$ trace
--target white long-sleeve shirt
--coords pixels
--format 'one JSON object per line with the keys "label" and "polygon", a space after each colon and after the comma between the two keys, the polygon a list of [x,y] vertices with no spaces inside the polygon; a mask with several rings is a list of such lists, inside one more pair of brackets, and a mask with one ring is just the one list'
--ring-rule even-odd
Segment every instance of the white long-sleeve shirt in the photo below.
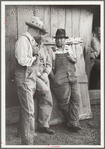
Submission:
{"label": "white long-sleeve shirt", "polygon": [[[51,71],[52,67],[52,62],[49,55],[47,50],[45,46],[43,45],[41,45],[39,46],[31,35],[27,32],[23,34],[16,43],[15,54],[15,56],[18,62],[21,66],[27,66],[27,67],[32,65],[32,64],[36,59],[35,55],[34,57],[33,54],[33,50],[37,49],[39,53],[40,57],[39,55],[40,62],[38,63],[39,69],[37,69],[41,72],[46,72],[48,75]],[[26,36],[28,37],[25,37]]]}
{"label": "white long-sleeve shirt", "polygon": [[[27,32],[23,34],[16,43],[15,50],[15,56],[19,64],[23,66],[31,66],[32,64],[36,59],[35,55],[34,57],[33,54],[32,46],[37,46],[37,44],[32,36]],[[25,37],[26,35],[27,37]],[[28,39],[26,38],[28,37]]]}

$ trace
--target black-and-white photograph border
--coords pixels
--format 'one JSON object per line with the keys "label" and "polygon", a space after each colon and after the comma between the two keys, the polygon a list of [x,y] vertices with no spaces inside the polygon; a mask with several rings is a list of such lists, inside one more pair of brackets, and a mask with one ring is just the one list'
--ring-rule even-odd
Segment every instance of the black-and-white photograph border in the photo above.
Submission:
{"label": "black-and-white photograph border", "polygon": [[1,1],[1,147],[4,148],[70,148],[104,148],[104,1]]}

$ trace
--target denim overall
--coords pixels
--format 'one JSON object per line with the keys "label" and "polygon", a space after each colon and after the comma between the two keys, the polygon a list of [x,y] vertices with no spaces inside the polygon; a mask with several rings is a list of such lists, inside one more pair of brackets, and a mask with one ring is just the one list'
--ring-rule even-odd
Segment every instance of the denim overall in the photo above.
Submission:
{"label": "denim overall", "polygon": [[34,101],[33,97],[35,93],[36,89],[36,74],[35,70],[36,71],[35,69],[34,72],[30,70],[32,68],[30,67],[22,66],[17,63],[19,62],[16,62],[15,79],[16,84],[17,88],[17,91],[19,99],[21,106],[21,110],[19,120],[20,127],[22,130],[22,141],[21,139],[22,143],[20,144],[24,144],[28,145],[28,144],[32,145],[34,140],[35,126],[34,105]]}
{"label": "denim overall", "polygon": [[[17,91],[19,99],[21,106],[21,114],[19,122],[21,124],[20,129],[22,129],[22,145],[33,145],[34,141],[35,125],[35,118],[34,111],[35,113],[34,104],[34,96],[37,90],[38,100],[38,126],[41,127],[49,127],[49,121],[51,116],[52,106],[52,98],[50,90],[48,84],[47,84],[39,78],[37,76],[37,71],[39,67],[37,62],[34,65],[30,66],[22,66],[16,61],[15,80],[17,88]],[[49,83],[48,81],[47,83]]]}
{"label": "denim overall", "polygon": [[65,54],[56,54],[55,65],[54,73],[55,75],[53,81],[51,83],[52,89],[54,92],[58,100],[58,102],[63,114],[64,114],[66,120],[70,123],[79,123],[79,115],[78,111],[79,105],[79,100],[80,98],[78,88],[77,79],[75,75],[75,67],[74,63],[70,62],[68,55],[68,53],[63,53]]}

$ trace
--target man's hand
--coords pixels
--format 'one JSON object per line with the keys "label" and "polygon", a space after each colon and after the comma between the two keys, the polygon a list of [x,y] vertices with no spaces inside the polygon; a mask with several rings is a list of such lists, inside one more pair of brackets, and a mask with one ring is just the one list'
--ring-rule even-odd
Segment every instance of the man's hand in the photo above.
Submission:
{"label": "man's hand", "polygon": [[31,67],[35,66],[37,63],[38,57],[36,56],[34,56],[34,60]]}
{"label": "man's hand", "polygon": [[49,75],[50,79],[52,79],[53,80],[55,75],[54,74],[52,70]]}
{"label": "man's hand", "polygon": [[73,56],[72,58],[68,52],[67,53],[67,57],[70,62],[75,63],[76,63],[76,60]]}
{"label": "man's hand", "polygon": [[33,56],[39,56],[39,48],[35,46],[33,46]]}

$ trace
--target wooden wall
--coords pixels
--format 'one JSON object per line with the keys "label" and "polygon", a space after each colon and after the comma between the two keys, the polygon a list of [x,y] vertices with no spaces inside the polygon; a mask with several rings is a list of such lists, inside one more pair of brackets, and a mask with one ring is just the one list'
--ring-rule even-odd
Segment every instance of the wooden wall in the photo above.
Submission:
{"label": "wooden wall", "polygon": [[92,25],[93,15],[88,7],[80,6],[74,6],[68,5],[70,6],[58,5],[31,5],[18,5],[20,6],[14,5],[9,5],[5,7],[5,24],[6,30],[5,34],[6,46],[5,52],[6,50],[6,107],[10,107],[19,105],[18,97],[17,96],[15,84],[12,80],[13,73],[15,68],[15,59],[14,55],[15,47],[15,43],[19,36],[27,30],[27,26],[25,25],[25,21],[28,21],[31,17],[32,15],[37,16],[39,16],[43,21],[48,31],[48,33],[45,37],[50,37],[55,36],[55,33],[58,28],[63,28],[66,30],[66,34],[70,37],[79,37],[83,38],[83,50],[85,46],[86,54],[86,72],[89,77],[89,61],[90,45],[91,39]]}

